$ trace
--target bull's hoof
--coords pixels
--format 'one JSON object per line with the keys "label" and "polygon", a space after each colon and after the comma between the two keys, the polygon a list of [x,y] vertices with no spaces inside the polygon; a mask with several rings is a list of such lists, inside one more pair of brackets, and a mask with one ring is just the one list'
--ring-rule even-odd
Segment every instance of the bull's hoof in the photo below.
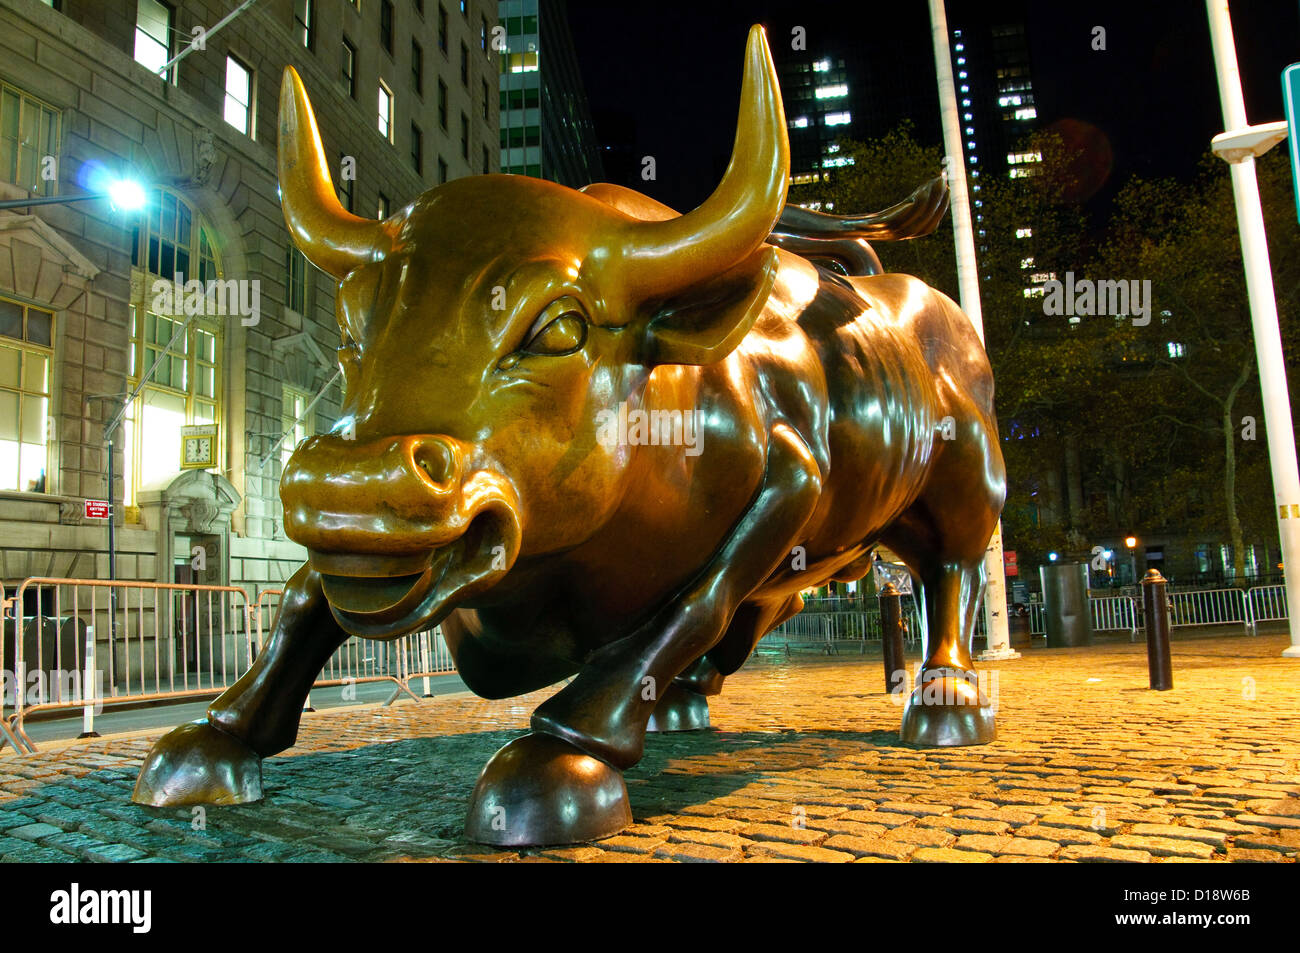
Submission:
{"label": "bull's hoof", "polygon": [[132,798],[134,803],[158,807],[197,804],[226,805],[254,802],[262,799],[261,758],[237,738],[211,725],[204,719],[175,728],[157,742],[146,757],[136,784]]}
{"label": "bull's hoof", "polygon": [[922,672],[920,682],[909,696],[903,714],[900,738],[904,743],[930,747],[965,746],[991,743],[996,737],[994,708],[990,700],[979,691],[975,673],[946,670],[937,670],[930,673]]}
{"label": "bull's hoof", "polygon": [[479,843],[510,847],[555,845],[585,842],[611,836],[633,823],[626,788],[621,771],[562,740],[546,734],[532,733],[516,739],[499,750],[483,769],[471,797],[466,824],[466,838]]}
{"label": "bull's hoof", "polygon": [[669,687],[658,703],[648,722],[647,730],[653,732],[668,732],[702,730],[710,727],[709,709],[706,696],[682,687],[675,683],[670,683]]}

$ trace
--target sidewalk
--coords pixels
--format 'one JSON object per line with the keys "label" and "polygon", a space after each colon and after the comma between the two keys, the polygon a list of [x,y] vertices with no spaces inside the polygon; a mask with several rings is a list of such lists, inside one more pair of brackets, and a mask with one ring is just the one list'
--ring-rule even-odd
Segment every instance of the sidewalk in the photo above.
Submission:
{"label": "sidewalk", "polygon": [[189,810],[145,809],[128,802],[141,759],[159,731],[46,748],[25,760],[0,752],[0,858],[6,861],[128,860],[365,861],[389,860],[664,861],[1248,861],[1295,862],[1300,841],[1300,662],[1280,658],[1285,636],[1179,639],[1173,645],[1174,691],[1148,691],[1144,645],[1112,644],[1083,649],[1030,649],[1023,658],[986,667],[986,689],[997,692],[999,740],[985,747],[913,750],[897,741],[901,709],[884,693],[878,656],[762,656],[750,662],[712,703],[715,732],[651,736],[644,761],[626,774],[636,825],[621,835],[590,846],[501,853],[462,841],[461,831],[467,799],[480,769],[495,750],[527,726],[528,716],[548,692],[498,702],[461,695],[391,706],[336,709],[305,716],[297,747],[265,763],[266,800],[258,806],[207,809],[201,826]]}

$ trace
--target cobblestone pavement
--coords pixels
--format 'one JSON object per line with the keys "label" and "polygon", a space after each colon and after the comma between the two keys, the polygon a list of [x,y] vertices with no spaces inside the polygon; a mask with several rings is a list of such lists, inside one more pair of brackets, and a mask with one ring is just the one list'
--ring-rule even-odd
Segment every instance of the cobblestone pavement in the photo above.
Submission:
{"label": "cobblestone pavement", "polygon": [[495,703],[465,696],[306,715],[297,747],[265,763],[266,801],[254,806],[207,809],[203,826],[187,810],[145,809],[128,802],[140,761],[159,732],[51,748],[24,759],[0,753],[0,857],[5,861],[375,861],[379,860],[977,862],[1072,861],[1296,861],[1300,835],[1300,661],[1279,658],[1285,637],[1177,640],[1173,651],[1174,691],[1149,692],[1142,644],[1027,651],[1024,658],[985,666],[987,690],[997,691],[999,738],[987,747],[915,750],[897,739],[901,708],[883,691],[878,657],[757,657],[712,701],[715,731],[650,737],[644,761],[626,774],[636,824],[624,833],[590,846],[503,853],[466,843],[461,836],[466,801],[480,769],[495,750],[526,727],[529,714],[547,692]]}

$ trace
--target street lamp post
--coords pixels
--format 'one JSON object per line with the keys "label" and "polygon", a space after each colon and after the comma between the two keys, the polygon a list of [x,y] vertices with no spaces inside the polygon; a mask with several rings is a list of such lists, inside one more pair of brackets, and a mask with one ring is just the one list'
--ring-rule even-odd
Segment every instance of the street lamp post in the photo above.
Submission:
{"label": "street lamp post", "polygon": [[1300,479],[1277,309],[1254,159],[1287,134],[1276,125],[1250,127],[1245,109],[1227,0],[1206,0],[1221,103],[1227,130],[1212,142],[1215,153],[1229,163],[1233,187],[1259,373],[1286,588],[1291,645],[1281,653],[1287,657],[1300,658]]}
{"label": "street lamp post", "polygon": [[[945,149],[947,154],[946,171],[951,200],[961,307],[971,321],[981,341],[985,338],[983,325],[974,237],[952,66],[944,0],[929,0],[934,51]],[[984,615],[987,636],[986,649],[979,656],[980,661],[1017,659],[1021,655],[1010,647],[1001,523],[1000,519],[987,546],[984,563],[986,580]]]}

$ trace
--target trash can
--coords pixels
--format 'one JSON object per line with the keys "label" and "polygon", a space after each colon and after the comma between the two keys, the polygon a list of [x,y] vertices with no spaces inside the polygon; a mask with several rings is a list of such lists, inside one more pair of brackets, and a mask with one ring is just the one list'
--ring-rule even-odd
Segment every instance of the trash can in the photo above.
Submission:
{"label": "trash can", "polygon": [[1071,564],[1053,564],[1040,567],[1040,577],[1043,592],[1046,641],[1048,647],[1090,646],[1092,634],[1091,615],[1088,600],[1088,565],[1084,563]]}

